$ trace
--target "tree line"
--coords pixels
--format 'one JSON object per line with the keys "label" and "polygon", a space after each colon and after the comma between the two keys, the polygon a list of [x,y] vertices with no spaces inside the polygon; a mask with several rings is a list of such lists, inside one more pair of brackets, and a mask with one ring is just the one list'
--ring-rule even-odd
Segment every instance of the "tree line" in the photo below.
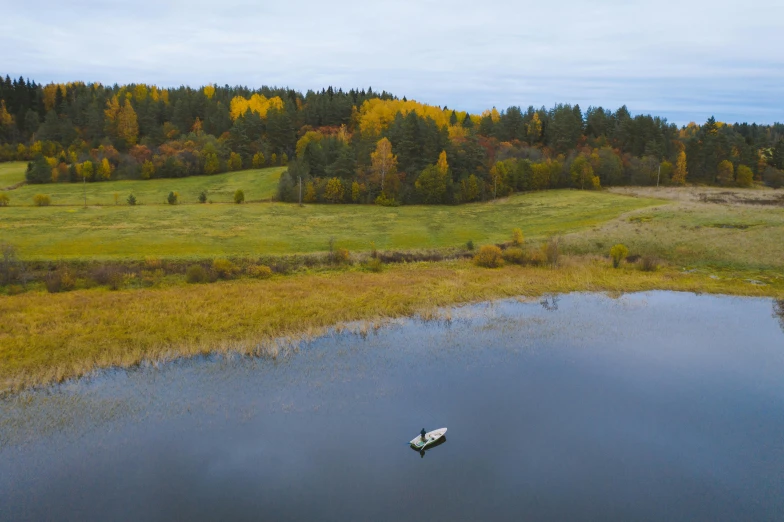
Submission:
{"label": "tree line", "polygon": [[0,80],[0,161],[21,160],[31,162],[26,175],[29,183],[69,182],[182,177],[269,166],[287,166],[277,193],[282,201],[377,203],[381,204],[438,203],[451,204],[499,197],[517,191],[567,187],[594,189],[604,186],[696,183],[746,187],[758,181],[776,187],[784,185],[784,125],[726,124],[712,118],[700,125],[677,126],[653,115],[632,115],[625,106],[615,110],[559,104],[551,108],[515,107],[475,114],[424,104],[369,89],[326,89],[301,93],[290,89],[219,86],[164,88],[141,84],[104,86],[96,83],[40,84],[7,76]]}

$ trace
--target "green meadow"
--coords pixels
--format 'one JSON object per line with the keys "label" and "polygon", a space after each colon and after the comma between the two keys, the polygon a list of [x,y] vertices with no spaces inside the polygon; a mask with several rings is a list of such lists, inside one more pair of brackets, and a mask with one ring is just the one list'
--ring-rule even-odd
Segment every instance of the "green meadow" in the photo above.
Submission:
{"label": "green meadow", "polygon": [[7,188],[15,185],[21,182],[25,181],[25,171],[28,164],[24,162],[7,162],[3,163],[0,163],[0,191]]}
{"label": "green meadow", "polygon": [[[285,167],[247,170],[207,176],[197,176],[171,179],[133,180],[86,183],[62,183],[38,185],[26,185],[6,192],[10,200],[10,206],[33,206],[33,195],[41,194],[50,195],[52,205],[84,206],[85,192],[88,206],[127,205],[126,200],[132,194],[137,198],[137,205],[166,205],[166,197],[171,192],[178,192],[181,204],[198,203],[198,195],[206,190],[208,199],[216,203],[233,201],[235,190],[243,190],[247,201],[259,201],[270,200],[275,194],[279,178]],[[16,162],[0,164],[0,188],[4,188],[24,180],[25,163]]]}
{"label": "green meadow", "polygon": [[[369,250],[373,242],[378,249],[415,249],[460,246],[470,240],[478,244],[509,240],[512,228],[521,228],[527,238],[539,238],[596,227],[629,211],[660,204],[661,200],[575,190],[554,190],[513,196],[499,201],[458,206],[416,206],[384,207],[369,205],[304,205],[277,203],[253,204],[211,204],[118,206],[62,207],[9,207],[0,209],[0,237],[16,246],[21,256],[27,259],[139,259],[149,256],[165,258],[186,258],[315,252],[327,250],[330,238],[334,238],[336,246],[353,250]],[[209,178],[188,178],[188,182],[199,182]],[[163,180],[173,185],[180,180]],[[148,185],[153,181],[134,182]]]}

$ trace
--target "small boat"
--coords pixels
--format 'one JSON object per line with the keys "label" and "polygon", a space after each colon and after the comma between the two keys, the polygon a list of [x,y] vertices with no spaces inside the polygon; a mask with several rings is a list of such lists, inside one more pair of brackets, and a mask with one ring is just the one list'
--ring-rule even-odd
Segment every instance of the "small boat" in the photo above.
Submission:
{"label": "small boat", "polygon": [[423,450],[432,445],[444,437],[445,433],[447,432],[447,428],[442,428],[435,430],[431,431],[425,434],[425,440],[423,441],[419,435],[412,439],[410,443],[411,447],[418,450]]}

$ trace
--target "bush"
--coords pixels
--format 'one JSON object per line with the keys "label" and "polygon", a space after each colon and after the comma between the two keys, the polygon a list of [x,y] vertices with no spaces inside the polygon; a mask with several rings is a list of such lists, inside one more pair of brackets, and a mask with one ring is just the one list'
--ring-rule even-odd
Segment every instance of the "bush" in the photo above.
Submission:
{"label": "bush", "polygon": [[4,243],[0,243],[0,284],[9,284],[15,281],[19,278],[20,264],[18,260],[16,247],[9,243],[2,242]]}
{"label": "bush", "polygon": [[229,279],[235,275],[239,270],[237,266],[228,259],[215,259],[212,264],[212,269],[220,279]]}
{"label": "bush", "polygon": [[753,172],[748,166],[744,165],[739,165],[736,171],[736,182],[739,187],[750,187],[753,182]]}
{"label": "bush", "polygon": [[382,192],[375,200],[375,204],[381,206],[394,207],[399,206],[399,202],[392,198],[386,197]]}
{"label": "bush", "polygon": [[167,197],[167,203],[171,205],[176,205],[178,202],[178,193],[174,192],[170,192],[168,196]]}
{"label": "bush", "polygon": [[145,269],[150,270],[156,270],[161,269],[163,264],[160,258],[153,257],[145,257],[144,264]]}
{"label": "bush", "polygon": [[373,257],[366,262],[364,266],[366,270],[377,273],[383,271],[383,263],[378,257]]}
{"label": "bush", "polygon": [[642,271],[651,272],[658,270],[659,263],[658,259],[652,256],[643,256],[640,261],[640,268]]}
{"label": "bush", "polygon": [[533,248],[527,252],[527,259],[528,263],[534,266],[540,266],[544,265],[546,261],[546,257],[544,251],[538,248]]}
{"label": "bush", "polygon": [[495,245],[485,245],[480,248],[478,253],[474,258],[474,263],[480,266],[488,268],[495,268],[503,266],[504,262],[501,249]]}
{"label": "bush", "polygon": [[4,193],[0,193],[0,207],[5,207],[9,205],[10,200],[8,195]]}
{"label": "bush", "polygon": [[234,201],[236,204],[240,204],[244,202],[245,200],[244,192],[241,190],[237,190],[234,195]]}
{"label": "bush", "polygon": [[45,285],[49,293],[56,293],[71,290],[75,284],[75,280],[66,267],[62,267],[48,273],[45,278]]}
{"label": "bush", "polygon": [[510,247],[503,251],[503,257],[504,261],[508,263],[521,265],[525,264],[526,260],[525,252],[521,248],[515,247]]}
{"label": "bush", "polygon": [[33,198],[34,205],[40,207],[44,206],[48,206],[51,204],[51,200],[48,195],[40,194],[36,194]]}
{"label": "bush", "polygon": [[266,279],[272,276],[272,270],[269,266],[265,265],[252,265],[247,268],[247,274],[251,277],[262,279]]}
{"label": "bush", "polygon": [[542,252],[548,264],[552,266],[556,266],[560,256],[559,241],[560,240],[556,237],[550,239],[544,244],[542,248]]}
{"label": "bush", "polygon": [[475,247],[474,244],[473,240],[469,240],[466,244],[466,249],[470,251],[473,251]]}
{"label": "bush", "polygon": [[199,194],[198,199],[199,203],[201,203],[203,204],[207,202],[207,192],[205,191],[203,191]]}
{"label": "bush", "polygon": [[207,272],[203,266],[199,265],[192,265],[187,268],[186,273],[186,279],[187,283],[194,284],[199,283],[203,283],[208,281],[208,276]]}
{"label": "bush", "polygon": [[341,264],[348,263],[350,260],[350,253],[347,249],[343,248],[337,248],[332,254],[332,258],[334,263]]}
{"label": "bush", "polygon": [[762,177],[764,182],[768,185],[773,188],[779,188],[784,186],[784,171],[778,169],[771,166],[767,166],[763,172]]}
{"label": "bush", "polygon": [[131,206],[135,206],[137,202],[137,201],[136,197],[132,194],[130,194],[127,199],[127,204]]}
{"label": "bush", "polygon": [[621,262],[626,259],[629,253],[628,249],[625,245],[621,244],[615,244],[610,250],[610,255],[612,259],[613,267],[618,268]]}
{"label": "bush", "polygon": [[122,285],[123,281],[123,275],[122,271],[119,267],[108,265],[100,266],[93,270],[90,277],[98,284],[108,286],[110,289],[115,290],[119,289]]}
{"label": "bush", "polygon": [[516,229],[513,229],[513,237],[512,241],[513,245],[517,246],[518,247],[522,246],[524,242],[524,238],[522,230],[518,228],[514,228]]}

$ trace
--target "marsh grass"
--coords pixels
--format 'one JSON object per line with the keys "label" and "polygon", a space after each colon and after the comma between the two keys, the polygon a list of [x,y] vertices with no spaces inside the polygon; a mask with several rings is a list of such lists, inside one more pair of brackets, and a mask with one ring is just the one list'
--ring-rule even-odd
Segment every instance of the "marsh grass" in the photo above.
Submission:
{"label": "marsh grass", "polygon": [[402,264],[388,267],[381,273],[369,273],[359,268],[258,280],[244,278],[207,285],[185,285],[110,292],[101,288],[53,294],[34,292],[0,298],[0,389],[8,390],[60,381],[111,366],[131,367],[143,361],[218,352],[270,355],[282,347],[323,334],[331,327],[361,321],[373,323],[405,316],[431,317],[440,307],[498,298],[582,291],[602,291],[617,293],[658,289],[745,295],[784,297],[784,279],[773,279],[763,286],[749,283],[748,272],[724,273],[715,280],[710,273],[690,272],[664,267],[655,272],[644,272],[631,267],[612,269],[604,259],[562,256],[559,268],[509,266],[492,271],[477,267],[468,261]]}

